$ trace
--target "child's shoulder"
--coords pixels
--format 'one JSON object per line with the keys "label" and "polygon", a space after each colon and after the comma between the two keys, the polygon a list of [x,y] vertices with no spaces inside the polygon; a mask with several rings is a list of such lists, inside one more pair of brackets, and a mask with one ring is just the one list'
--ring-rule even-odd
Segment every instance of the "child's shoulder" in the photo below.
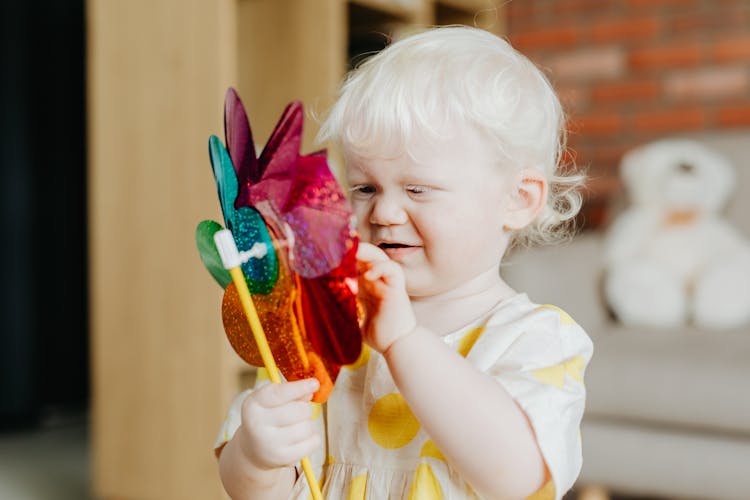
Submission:
{"label": "child's shoulder", "polygon": [[537,359],[541,360],[562,359],[575,355],[580,355],[585,359],[590,358],[592,348],[590,339],[584,330],[566,311],[556,305],[535,303],[526,294],[521,293],[503,301],[494,308],[483,323],[463,334],[462,338],[457,339],[458,351],[464,351],[470,360],[478,361],[482,364],[488,364],[511,358],[524,365],[523,359]]}
{"label": "child's shoulder", "polygon": [[565,326],[579,325],[565,310],[556,305],[535,302],[525,293],[519,293],[500,302],[490,313],[486,320],[486,328],[499,328],[513,326],[526,329],[531,325],[538,324],[545,325],[554,329]]}

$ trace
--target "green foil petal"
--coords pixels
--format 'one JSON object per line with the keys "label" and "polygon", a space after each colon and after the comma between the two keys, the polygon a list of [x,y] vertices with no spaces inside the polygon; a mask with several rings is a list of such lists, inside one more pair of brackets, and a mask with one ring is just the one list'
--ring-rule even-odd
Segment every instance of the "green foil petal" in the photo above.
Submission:
{"label": "green foil petal", "polygon": [[223,228],[219,223],[209,220],[204,220],[199,223],[196,230],[196,241],[201,260],[206,268],[216,281],[225,289],[232,280],[230,273],[224,268],[219,254],[214,242],[214,234]]}

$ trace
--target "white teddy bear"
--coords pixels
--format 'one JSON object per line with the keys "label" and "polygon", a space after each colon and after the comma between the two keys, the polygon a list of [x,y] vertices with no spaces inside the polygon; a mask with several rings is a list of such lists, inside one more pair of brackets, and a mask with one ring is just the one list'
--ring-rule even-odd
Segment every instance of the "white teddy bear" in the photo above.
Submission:
{"label": "white teddy bear", "polygon": [[634,149],[625,155],[621,163],[621,175],[631,204],[616,219],[606,235],[604,292],[606,301],[622,324],[637,326],[672,327],[691,322],[706,329],[725,329],[739,326],[750,321],[750,242],[722,217],[721,210],[729,199],[734,186],[735,172],[732,164],[718,153],[695,141],[676,138],[658,140]]}

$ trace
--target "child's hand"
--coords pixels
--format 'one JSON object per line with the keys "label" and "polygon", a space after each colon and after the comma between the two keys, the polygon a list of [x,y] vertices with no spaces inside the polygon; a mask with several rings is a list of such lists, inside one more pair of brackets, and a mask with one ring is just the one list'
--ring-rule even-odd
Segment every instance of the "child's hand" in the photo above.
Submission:
{"label": "child's hand", "polygon": [[285,383],[267,385],[251,393],[243,403],[241,413],[241,425],[237,431],[237,435],[242,452],[251,465],[261,470],[273,469],[296,464],[304,457],[312,453],[319,443],[320,438],[314,430],[312,419],[312,407],[309,402],[319,385],[315,378]]}
{"label": "child's hand", "polygon": [[398,264],[390,259],[380,248],[368,243],[360,243],[357,254],[358,263],[359,285],[358,298],[365,311],[365,319],[362,329],[365,342],[381,353],[386,351],[396,340],[409,334],[416,328],[417,322],[406,290],[404,273]]}

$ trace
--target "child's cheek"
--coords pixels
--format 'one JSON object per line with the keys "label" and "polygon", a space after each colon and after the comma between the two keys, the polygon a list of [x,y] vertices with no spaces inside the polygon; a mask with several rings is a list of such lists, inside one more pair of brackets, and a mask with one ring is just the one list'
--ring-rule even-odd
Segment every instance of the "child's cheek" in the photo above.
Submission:
{"label": "child's cheek", "polygon": [[362,222],[359,218],[356,225],[357,231],[360,241],[367,243],[372,243],[371,233],[368,224]]}

